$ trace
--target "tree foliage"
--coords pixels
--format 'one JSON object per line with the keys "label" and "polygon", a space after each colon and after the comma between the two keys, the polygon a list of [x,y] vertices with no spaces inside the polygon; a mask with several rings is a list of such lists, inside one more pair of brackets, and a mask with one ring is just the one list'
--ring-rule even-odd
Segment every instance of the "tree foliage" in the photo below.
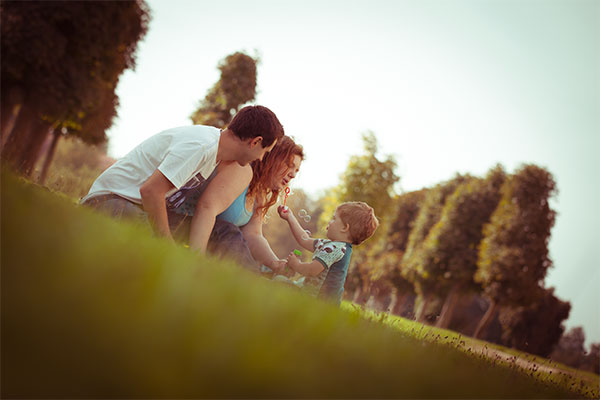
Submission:
{"label": "tree foliage", "polygon": [[571,306],[569,302],[560,301],[554,294],[554,288],[543,290],[542,294],[538,300],[531,304],[524,306],[504,308],[500,314],[500,320],[503,330],[502,342],[511,347],[544,357],[549,355],[564,331],[563,322],[568,318]]}
{"label": "tree foliage", "polygon": [[427,281],[434,281],[427,285],[435,288],[436,296],[446,296],[446,302],[438,326],[445,328],[450,321],[458,297],[468,292],[476,292],[480,290],[479,285],[474,282],[473,278],[477,268],[477,248],[482,238],[482,227],[487,222],[498,203],[500,195],[500,188],[505,179],[506,174],[501,167],[497,166],[489,172],[485,179],[470,177],[456,187],[455,191],[446,199],[439,219],[433,226],[424,241],[416,259],[419,263],[422,270],[420,282]]}
{"label": "tree foliage", "polygon": [[501,190],[502,196],[498,206],[492,215],[490,222],[484,226],[484,237],[479,250],[478,268],[475,279],[483,285],[485,295],[491,300],[501,305],[518,306],[535,302],[542,294],[543,280],[552,264],[548,254],[548,243],[556,212],[549,207],[549,199],[556,193],[556,184],[551,174],[543,168],[533,165],[525,165],[505,181]]}
{"label": "tree foliage", "polygon": [[441,290],[436,276],[432,276],[425,268],[425,258],[424,243],[431,229],[439,220],[446,200],[456,189],[460,185],[471,177],[457,174],[453,179],[439,184],[427,191],[411,232],[408,238],[406,249],[401,262],[402,276],[414,285],[415,291],[418,295],[417,303],[418,303],[417,319],[423,320],[428,312],[431,299],[440,297],[437,293]]}
{"label": "tree foliage", "polygon": [[105,131],[112,123],[118,102],[115,92],[119,77],[126,68],[135,68],[135,52],[138,41],[146,34],[150,17],[149,9],[143,0],[136,1],[72,2],[56,1],[2,2],[1,46],[2,104],[3,115],[15,115],[16,121],[10,126],[2,122],[2,156],[20,171],[28,174],[39,155],[39,150],[49,131],[64,128],[68,134],[75,134],[88,143],[100,143],[106,141]]}
{"label": "tree foliage", "polygon": [[551,359],[577,368],[581,363],[585,354],[584,343],[585,345],[585,335],[582,326],[572,328],[561,336],[551,355]]}
{"label": "tree foliage", "polygon": [[241,52],[237,52],[226,57],[219,62],[220,78],[208,92],[204,99],[199,103],[198,107],[190,116],[194,124],[208,125],[222,128],[226,126],[241,107],[245,104],[255,99],[256,94],[258,57],[253,57]]}

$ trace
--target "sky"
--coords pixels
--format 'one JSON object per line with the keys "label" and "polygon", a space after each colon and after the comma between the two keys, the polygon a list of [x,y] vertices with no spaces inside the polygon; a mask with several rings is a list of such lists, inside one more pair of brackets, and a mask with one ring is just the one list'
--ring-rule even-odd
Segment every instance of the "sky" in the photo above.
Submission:
{"label": "sky", "polygon": [[550,203],[558,213],[549,246],[554,265],[546,279],[546,286],[556,288],[555,295],[573,305],[565,327],[584,326],[587,344],[600,341],[600,2],[595,0],[365,0],[242,1],[146,0],[152,11],[149,33],[138,46],[136,70],[123,73],[117,91],[120,100],[119,117],[109,132],[109,155],[120,158],[144,139],[167,128],[192,124],[189,116],[219,78],[218,61],[239,50],[260,58],[256,103],[275,111],[286,131],[304,147],[307,156],[293,185],[316,197],[327,188],[337,185],[351,155],[362,153],[362,132],[373,131],[378,139],[381,156],[393,155],[398,163],[398,193],[427,188],[461,173],[482,176],[498,162],[511,174],[524,163],[533,163],[551,171],[560,190]]}

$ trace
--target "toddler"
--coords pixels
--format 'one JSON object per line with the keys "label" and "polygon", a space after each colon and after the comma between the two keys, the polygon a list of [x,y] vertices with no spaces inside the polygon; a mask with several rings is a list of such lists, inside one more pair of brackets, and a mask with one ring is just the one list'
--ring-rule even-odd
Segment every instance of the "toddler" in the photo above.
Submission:
{"label": "toddler", "polygon": [[281,218],[287,221],[294,237],[300,246],[314,253],[311,262],[301,262],[294,253],[290,254],[287,259],[289,268],[305,277],[302,287],[312,295],[330,299],[339,304],[341,299],[352,252],[352,245],[358,245],[373,235],[379,224],[372,207],[363,202],[346,202],[337,207],[327,227],[327,240],[310,238],[300,224],[290,209],[284,206],[278,207],[278,212]]}

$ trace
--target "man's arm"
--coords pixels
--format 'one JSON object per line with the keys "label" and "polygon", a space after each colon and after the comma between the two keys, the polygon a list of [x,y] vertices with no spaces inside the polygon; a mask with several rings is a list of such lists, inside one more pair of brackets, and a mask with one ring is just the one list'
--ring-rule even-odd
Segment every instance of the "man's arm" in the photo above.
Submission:
{"label": "man's arm", "polygon": [[308,235],[304,229],[297,220],[293,213],[291,209],[283,206],[279,206],[277,210],[281,218],[287,221],[291,231],[294,237],[300,246],[310,251],[314,251],[314,239],[308,236]]}
{"label": "man's arm", "polygon": [[234,162],[219,166],[218,173],[207,186],[198,201],[194,215],[192,219],[190,230],[190,248],[204,252],[206,251],[209,238],[215,223],[216,216],[225,211],[244,190],[248,185],[252,178],[252,170],[250,166],[241,166]]}
{"label": "man's arm", "polygon": [[173,240],[169,227],[167,214],[165,197],[167,192],[175,187],[158,169],[140,186],[140,192],[143,207],[148,216],[150,222],[156,232],[160,235]]}
{"label": "man's arm", "polygon": [[252,216],[248,224],[241,228],[243,234],[248,243],[248,246],[253,257],[257,261],[277,272],[281,271],[286,264],[286,260],[281,260],[273,251],[264,235],[262,230],[263,218],[255,212]]}

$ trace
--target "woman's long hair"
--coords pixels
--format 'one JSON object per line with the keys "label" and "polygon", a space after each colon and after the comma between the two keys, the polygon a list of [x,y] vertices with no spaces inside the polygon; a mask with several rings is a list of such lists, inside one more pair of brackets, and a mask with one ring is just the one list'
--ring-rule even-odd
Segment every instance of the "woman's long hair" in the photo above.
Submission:
{"label": "woman's long hair", "polygon": [[288,136],[282,136],[277,142],[271,151],[264,156],[262,160],[257,160],[251,163],[253,171],[253,177],[249,185],[247,196],[253,197],[262,204],[255,210],[264,217],[271,206],[276,203],[278,197],[281,190],[274,190],[271,186],[274,179],[281,171],[283,166],[289,167],[293,167],[293,159],[296,154],[304,160],[304,155],[302,146],[296,144],[292,138]]}

